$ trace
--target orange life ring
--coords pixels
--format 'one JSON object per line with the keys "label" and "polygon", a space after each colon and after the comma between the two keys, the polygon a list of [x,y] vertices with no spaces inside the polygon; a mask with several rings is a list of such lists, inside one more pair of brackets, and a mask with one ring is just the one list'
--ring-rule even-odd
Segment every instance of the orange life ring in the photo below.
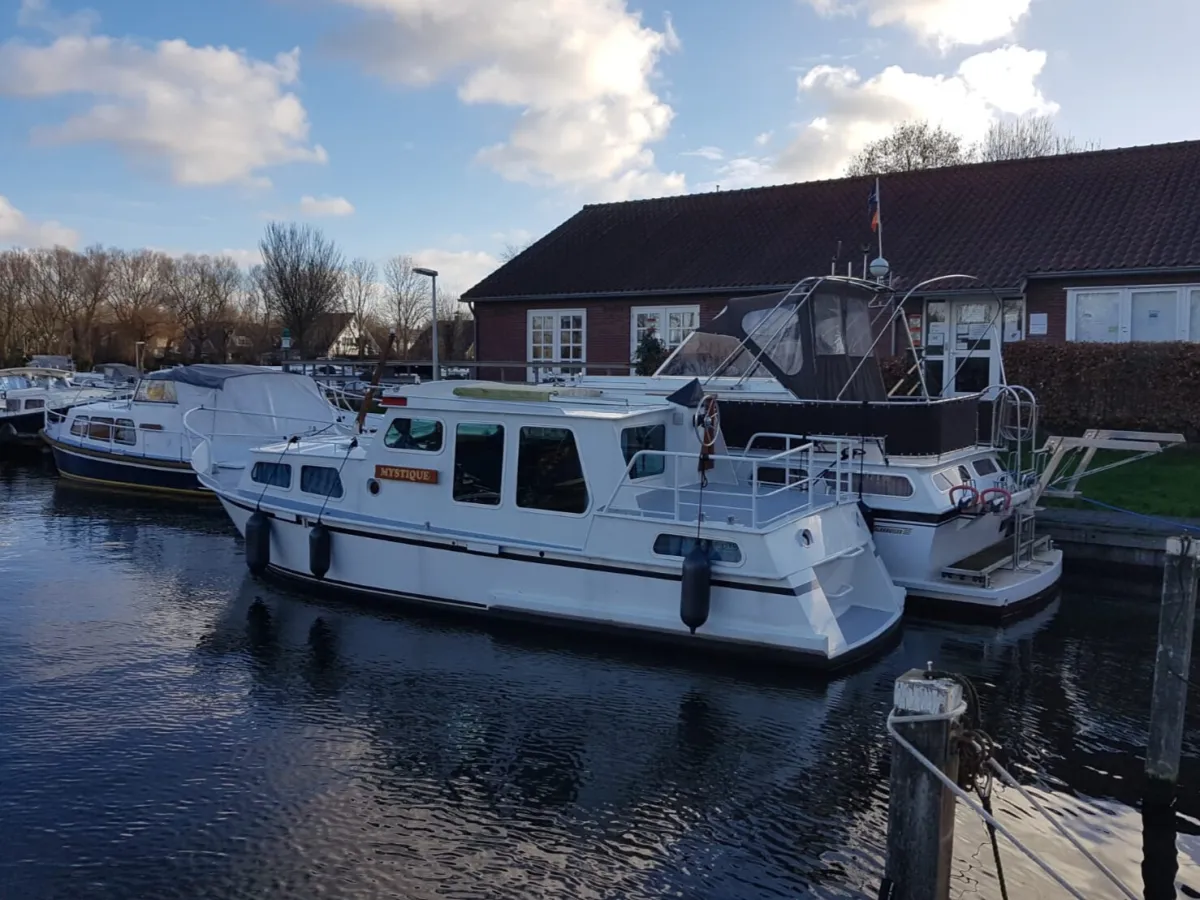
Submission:
{"label": "orange life ring", "polygon": [[702,448],[707,454],[715,449],[719,425],[719,413],[717,399],[714,395],[706,395],[701,402],[701,422],[703,426],[702,441]]}

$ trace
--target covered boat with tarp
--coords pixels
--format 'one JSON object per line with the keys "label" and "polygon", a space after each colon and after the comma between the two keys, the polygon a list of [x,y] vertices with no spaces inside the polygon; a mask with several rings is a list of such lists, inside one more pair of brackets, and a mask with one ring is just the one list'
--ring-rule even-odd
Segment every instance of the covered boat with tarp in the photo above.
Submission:
{"label": "covered boat with tarp", "polygon": [[141,378],[131,399],[87,404],[60,415],[48,416],[43,436],[52,451],[60,473],[69,479],[108,486],[189,495],[212,496],[199,485],[189,458],[200,434],[210,439],[220,453],[222,465],[235,468],[244,464],[250,448],[266,441],[347,430],[350,415],[333,409],[312,377],[255,366],[199,364],[156,371]]}

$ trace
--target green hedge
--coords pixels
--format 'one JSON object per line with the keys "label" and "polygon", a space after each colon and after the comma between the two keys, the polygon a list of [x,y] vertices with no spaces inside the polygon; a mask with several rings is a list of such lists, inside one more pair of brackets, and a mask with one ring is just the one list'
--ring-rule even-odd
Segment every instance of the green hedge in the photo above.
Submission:
{"label": "green hedge", "polygon": [[[1053,343],[1026,341],[1004,346],[1004,364],[1008,383],[1028,387],[1040,403],[1040,420],[1047,430],[1067,434],[1079,434],[1091,427],[1184,433],[1192,441],[1200,439],[1200,343],[1179,342],[1106,344],[1085,342]],[[883,360],[884,381],[890,389],[911,364],[911,357]]]}

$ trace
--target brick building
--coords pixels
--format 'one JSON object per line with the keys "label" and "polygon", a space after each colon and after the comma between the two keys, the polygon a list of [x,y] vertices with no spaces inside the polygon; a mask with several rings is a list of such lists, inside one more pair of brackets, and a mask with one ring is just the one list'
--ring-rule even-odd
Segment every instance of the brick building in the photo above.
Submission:
{"label": "brick building", "polygon": [[[896,289],[906,291],[933,277],[961,273],[975,278],[940,281],[915,291],[880,344],[881,353],[906,350],[905,327],[926,357],[926,373],[948,393],[976,389],[1001,380],[1004,343],[1020,340],[1153,341],[1200,340],[1200,141],[888,174],[881,179],[884,250]],[[836,271],[861,275],[867,258],[877,254],[867,206],[873,179],[845,179],[588,206],[462,295],[473,304],[477,325],[476,359],[509,365],[483,374],[509,380],[535,379],[548,372],[585,370],[599,374],[628,371],[639,337],[651,326],[670,347],[721,309],[727,298],[788,288],[802,277]]]}

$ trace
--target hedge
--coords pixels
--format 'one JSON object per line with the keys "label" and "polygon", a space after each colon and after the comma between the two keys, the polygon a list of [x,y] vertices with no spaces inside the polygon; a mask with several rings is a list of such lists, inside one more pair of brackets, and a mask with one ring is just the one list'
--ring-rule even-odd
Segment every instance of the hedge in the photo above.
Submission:
{"label": "hedge", "polygon": [[[1008,384],[1027,386],[1038,400],[1040,421],[1050,431],[1078,435],[1090,427],[1183,433],[1191,441],[1200,439],[1200,343],[1174,342],[1112,344],[1085,342],[1053,343],[1026,341],[1004,346],[1004,363]],[[885,382],[890,389],[911,365],[911,358],[895,357],[882,361]]]}

